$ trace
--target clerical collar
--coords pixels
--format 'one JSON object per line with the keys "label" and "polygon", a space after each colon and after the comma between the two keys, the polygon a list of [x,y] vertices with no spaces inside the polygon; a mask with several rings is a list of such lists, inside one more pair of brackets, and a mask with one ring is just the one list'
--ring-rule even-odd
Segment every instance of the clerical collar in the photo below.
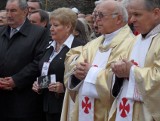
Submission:
{"label": "clerical collar", "polygon": [[149,33],[142,35],[142,36],[144,39],[149,37],[158,33],[160,33],[160,24],[157,25],[157,26],[152,29]]}
{"label": "clerical collar", "polygon": [[120,30],[121,28],[109,34],[105,34],[104,36],[105,40],[104,39],[103,45],[107,45],[111,43],[112,39],[116,36],[114,35],[118,35],[117,34]]}

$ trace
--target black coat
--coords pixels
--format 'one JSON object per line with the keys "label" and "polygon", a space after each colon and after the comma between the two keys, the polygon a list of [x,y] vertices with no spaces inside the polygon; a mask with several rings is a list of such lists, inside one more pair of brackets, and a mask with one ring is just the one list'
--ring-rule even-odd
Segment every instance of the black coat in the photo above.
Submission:
{"label": "black coat", "polygon": [[39,113],[41,110],[41,105],[39,105],[39,97],[36,93],[32,91],[32,85],[39,73],[38,72],[38,63],[42,56],[43,52],[45,49],[48,43],[48,39],[49,35],[47,35],[46,31],[44,28],[36,26],[30,23],[28,19],[26,19],[25,23],[24,23],[19,31],[10,39],[9,36],[10,28],[9,26],[3,27],[0,28],[0,77],[12,77],[14,81],[16,86],[12,91],[0,90],[0,114],[1,116],[10,117],[32,117],[40,115]]}
{"label": "black coat", "polygon": [[[61,113],[63,101],[64,95],[64,93],[60,94],[58,94],[54,92],[49,92],[48,89],[44,89],[46,90],[43,90],[44,99],[44,103],[43,107],[45,112],[52,113]],[[69,50],[70,49],[66,46],[65,46],[58,55],[54,58],[50,64],[48,72],[48,75],[55,74],[56,76],[56,81],[63,83],[64,79],[64,62],[66,55],[66,54]],[[51,47],[46,50],[46,52],[42,58],[39,64],[39,69],[41,72],[42,68],[44,62],[48,62],[49,58],[52,53],[53,49],[52,45]],[[71,47],[75,47],[77,46],[84,45],[83,41],[82,41],[75,39],[74,39]]]}

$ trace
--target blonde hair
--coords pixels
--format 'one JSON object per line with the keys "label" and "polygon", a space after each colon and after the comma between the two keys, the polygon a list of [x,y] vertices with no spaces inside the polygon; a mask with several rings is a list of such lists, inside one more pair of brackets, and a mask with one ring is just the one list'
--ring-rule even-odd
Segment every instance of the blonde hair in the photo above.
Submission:
{"label": "blonde hair", "polygon": [[62,25],[71,25],[71,32],[73,32],[73,29],[74,31],[76,25],[77,17],[76,13],[74,12],[69,8],[61,7],[63,8],[59,8],[50,13],[50,20],[55,19],[59,21]]}

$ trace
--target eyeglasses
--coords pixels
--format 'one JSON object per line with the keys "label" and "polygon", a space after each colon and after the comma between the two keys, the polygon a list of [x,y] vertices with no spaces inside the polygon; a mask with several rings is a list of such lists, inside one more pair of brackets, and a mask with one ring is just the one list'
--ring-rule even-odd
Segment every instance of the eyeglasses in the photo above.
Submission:
{"label": "eyeglasses", "polygon": [[118,15],[118,13],[105,14],[101,12],[96,12],[95,17],[97,18],[98,16],[100,20],[101,19],[105,16],[116,15]]}

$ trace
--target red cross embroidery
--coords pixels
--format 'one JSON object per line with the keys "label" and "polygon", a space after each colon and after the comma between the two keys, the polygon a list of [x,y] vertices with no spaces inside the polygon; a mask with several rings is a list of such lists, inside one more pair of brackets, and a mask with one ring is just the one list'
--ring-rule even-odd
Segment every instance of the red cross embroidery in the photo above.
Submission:
{"label": "red cross embroidery", "polygon": [[122,110],[121,114],[119,115],[124,118],[127,117],[128,112],[129,114],[130,109],[130,105],[128,103],[126,106],[126,104],[128,100],[127,98],[122,98],[122,101],[119,106],[119,110],[121,111]]}
{"label": "red cross embroidery", "polygon": [[91,109],[91,101],[89,104],[89,98],[88,97],[84,97],[84,102],[82,99],[82,110],[84,107],[84,113],[88,114],[89,113],[89,109]]}

